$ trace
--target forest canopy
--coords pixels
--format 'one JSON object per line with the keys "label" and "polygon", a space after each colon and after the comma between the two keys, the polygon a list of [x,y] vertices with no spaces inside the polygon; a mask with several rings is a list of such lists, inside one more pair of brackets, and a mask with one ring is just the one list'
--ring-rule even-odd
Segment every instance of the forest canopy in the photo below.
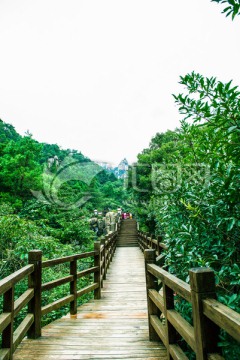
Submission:
{"label": "forest canopy", "polygon": [[13,126],[0,120],[0,246],[1,250],[0,269],[1,278],[20,267],[26,262],[28,250],[37,248],[43,250],[44,257],[56,257],[70,252],[75,253],[81,249],[93,246],[94,235],[89,226],[89,221],[94,209],[102,210],[109,207],[115,209],[121,205],[126,195],[122,184],[122,180],[118,180],[113,173],[106,171],[79,152],[71,149],[63,150],[56,144],[39,143],[28,133],[22,136],[17,133]]}

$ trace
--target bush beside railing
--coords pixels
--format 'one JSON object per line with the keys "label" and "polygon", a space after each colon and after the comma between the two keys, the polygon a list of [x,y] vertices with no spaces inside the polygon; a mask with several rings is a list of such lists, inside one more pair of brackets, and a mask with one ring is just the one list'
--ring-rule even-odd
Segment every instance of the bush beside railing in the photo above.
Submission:
{"label": "bush beside railing", "polygon": [[[94,299],[101,299],[101,288],[111,261],[115,252],[118,232],[117,231],[107,236],[99,242],[94,242],[94,250],[90,252],[44,261],[42,261],[42,252],[38,250],[29,251],[29,265],[26,266],[0,281],[0,296],[3,296],[3,308],[0,314],[0,334],[2,334],[2,348],[0,351],[0,360],[12,359],[14,353],[17,347],[25,336],[35,339],[41,336],[41,321],[42,317],[52,311],[54,311],[67,304],[70,304],[70,314],[74,317],[77,313],[77,299],[82,296],[90,292],[94,291]],[[42,273],[44,269],[69,262],[69,275],[46,283],[42,283]],[[42,293],[68,283],[70,284],[69,296],[68,295],[42,307]],[[14,289],[17,284],[24,279],[28,279],[28,288],[18,299],[14,300]],[[93,273],[93,281],[94,282],[78,290],[77,279]],[[77,262],[82,259],[91,258],[95,265],[78,272],[77,269]],[[28,313],[14,332],[14,320],[21,310],[28,306]]]}
{"label": "bush beside railing", "polygon": [[[150,340],[161,340],[167,349],[168,359],[181,360],[187,360],[188,358],[178,344],[178,340],[182,337],[192,349],[195,352],[197,360],[222,360],[223,358],[220,354],[220,349],[218,346],[218,337],[220,328],[224,330],[236,340],[240,342],[240,314],[239,314],[216,300],[215,282],[213,270],[206,268],[197,268],[189,270],[190,278],[190,285],[179,279],[156,265],[156,249],[146,249],[145,254],[146,280],[148,306],[149,328],[149,336]],[[174,299],[176,294],[192,304],[193,326],[186,321],[175,308]],[[161,284],[163,290],[159,290]],[[151,243],[154,243],[151,238]]]}

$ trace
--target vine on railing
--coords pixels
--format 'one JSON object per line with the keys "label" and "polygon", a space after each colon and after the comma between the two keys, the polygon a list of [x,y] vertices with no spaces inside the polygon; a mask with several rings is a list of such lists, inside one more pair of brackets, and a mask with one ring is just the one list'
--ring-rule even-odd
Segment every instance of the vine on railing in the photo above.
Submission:
{"label": "vine on railing", "polygon": [[[42,317],[50,312],[58,309],[66,304],[70,304],[70,315],[74,317],[77,313],[77,299],[82,296],[90,292],[94,291],[94,299],[101,299],[101,289],[116,248],[118,230],[106,236],[106,237],[99,242],[94,242],[94,250],[90,252],[44,261],[42,261],[42,252],[38,250],[29,251],[29,265],[28,265],[0,281],[0,296],[3,296],[3,308],[0,314],[0,333],[2,336],[2,347],[0,351],[0,360],[12,359],[15,351],[17,347],[26,335],[30,338],[37,338],[41,336],[41,321]],[[55,301],[42,307],[42,293],[68,283],[70,284],[69,295]],[[42,283],[42,272],[47,268],[69,263],[69,275],[46,283]],[[14,289],[17,283],[28,278],[28,288],[18,299],[14,300]],[[14,320],[19,312],[28,306],[28,313],[14,332]],[[93,273],[93,282],[82,288],[78,289],[78,279]],[[77,272],[77,264],[79,260],[90,258],[93,265],[86,269]]]}

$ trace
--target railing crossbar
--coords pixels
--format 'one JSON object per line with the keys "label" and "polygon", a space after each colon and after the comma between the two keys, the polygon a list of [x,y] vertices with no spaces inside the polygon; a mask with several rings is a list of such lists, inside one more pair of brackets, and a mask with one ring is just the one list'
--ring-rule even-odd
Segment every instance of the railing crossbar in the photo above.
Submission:
{"label": "railing crossbar", "polygon": [[[38,250],[29,251],[29,264],[0,281],[0,295],[4,296],[3,311],[0,315],[0,334],[2,334],[2,349],[0,349],[0,360],[13,359],[13,354],[19,344],[26,335],[31,338],[36,338],[41,336],[41,317],[70,303],[70,312],[72,316],[77,313],[77,299],[87,293],[94,292],[94,297],[97,299],[101,297],[101,291],[102,283],[115,251],[118,231],[117,231],[102,239],[102,242],[95,242],[93,251],[50,260],[42,261],[42,253]],[[42,283],[42,270],[56,265],[69,263],[69,268],[70,274],[58,279]],[[70,284],[69,288],[70,294],[59,299],[42,307],[42,292],[50,290],[65,284]],[[28,280],[28,289],[24,292],[14,301],[14,287],[20,280]],[[13,323],[16,316],[28,305],[28,312],[16,330],[13,333]],[[82,288],[78,289],[78,280],[84,277],[88,277],[91,283]],[[77,272],[77,261],[88,258],[92,261],[84,261],[84,267],[89,267]],[[89,277],[92,273],[93,277]]]}
{"label": "railing crossbar", "polygon": [[[147,289],[148,311],[149,325],[149,336],[150,340],[160,339],[166,347],[169,359],[178,359],[185,360],[189,359],[177,343],[179,338],[183,338],[195,353],[197,360],[224,360],[220,353],[220,349],[218,346],[218,339],[219,329],[221,328],[238,341],[240,341],[240,314],[226,306],[216,300],[215,282],[213,270],[206,268],[195,268],[189,270],[190,278],[190,285],[155,264],[158,253],[156,249],[149,248],[148,244],[142,242],[142,238],[149,242],[149,238],[141,232],[140,237],[140,248],[145,250],[146,287]],[[175,309],[175,296],[177,295],[188,301],[192,306],[193,326]],[[159,293],[159,279],[161,282],[161,290]],[[154,239],[150,238],[152,244]],[[180,301],[178,297],[176,301]]]}

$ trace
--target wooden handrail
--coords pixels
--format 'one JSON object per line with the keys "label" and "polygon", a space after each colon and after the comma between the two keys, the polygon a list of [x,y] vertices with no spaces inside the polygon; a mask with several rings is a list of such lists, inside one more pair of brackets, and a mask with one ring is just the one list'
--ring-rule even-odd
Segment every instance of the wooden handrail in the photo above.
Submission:
{"label": "wooden handrail", "polygon": [[[223,329],[236,340],[240,341],[240,314],[239,314],[216,300],[215,283],[213,270],[206,268],[195,268],[189,270],[190,278],[190,285],[184,282],[156,265],[156,253],[155,249],[147,249],[144,251],[145,257],[146,283],[148,304],[149,336],[150,340],[161,340],[167,349],[169,359],[175,359],[188,360],[187,356],[180,347],[177,342],[180,336],[186,341],[195,353],[197,360],[221,360],[220,349],[218,346],[218,340],[219,328]],[[174,299],[176,294],[184,298],[192,305],[193,325],[189,324],[175,309]],[[162,284],[162,288],[159,292],[159,280]]]}
{"label": "wooden handrail", "polygon": [[[30,338],[38,338],[41,334],[41,320],[42,316],[67,304],[70,304],[70,314],[75,316],[77,312],[77,299],[81,296],[93,291],[94,293],[94,298],[99,299],[101,296],[101,288],[116,248],[118,230],[106,236],[101,242],[94,242],[94,251],[67,256],[66,257],[42,261],[42,252],[38,250],[29,251],[29,264],[0,281],[0,293],[3,297],[3,310],[0,316],[0,334],[2,334],[2,349],[0,349],[0,359],[12,359],[14,351],[26,335]],[[66,263],[69,263],[69,275],[46,283],[42,283],[42,271],[47,268]],[[42,304],[42,293],[67,283],[70,285],[69,295],[64,297],[44,306]],[[14,301],[14,291],[15,285],[24,279],[28,281],[28,289]],[[21,310],[28,305],[28,313],[15,331],[13,331],[14,320]],[[93,273],[94,278],[93,282],[82,288],[78,289],[77,279]],[[88,263],[89,267],[77,272],[77,261],[87,258],[93,259]]]}
{"label": "wooden handrail", "polygon": [[219,302],[214,299],[207,299],[203,300],[203,314],[206,316],[223,329],[234,338],[238,341],[240,342],[240,314],[237,314],[239,316],[236,316],[236,312],[223,304]]}
{"label": "wooden handrail", "polygon": [[69,262],[76,260],[80,260],[81,259],[90,257],[95,255],[95,251],[90,251],[92,252],[89,252],[78,254],[73,255],[61,258],[52,259],[52,260],[43,261],[42,264],[42,268],[52,267],[53,266]]}
{"label": "wooden handrail", "polygon": [[0,281],[0,295],[4,294],[6,292],[10,289],[17,283],[33,272],[34,268],[33,265],[27,265],[10,275]]}
{"label": "wooden handrail", "polygon": [[157,262],[161,261],[164,257],[164,255],[162,255],[163,250],[168,250],[168,249],[167,245],[162,242],[162,236],[157,236],[156,240],[153,236],[154,235],[149,236],[149,234],[143,232],[138,230],[138,244],[141,250],[143,251],[146,249],[154,249],[155,253],[156,260]]}
{"label": "wooden handrail", "polygon": [[148,264],[147,267],[148,272],[150,273],[163,282],[169,287],[189,302],[191,301],[191,292],[190,285],[186,283],[180,279],[177,278],[173,275],[158,266],[154,264]]}

